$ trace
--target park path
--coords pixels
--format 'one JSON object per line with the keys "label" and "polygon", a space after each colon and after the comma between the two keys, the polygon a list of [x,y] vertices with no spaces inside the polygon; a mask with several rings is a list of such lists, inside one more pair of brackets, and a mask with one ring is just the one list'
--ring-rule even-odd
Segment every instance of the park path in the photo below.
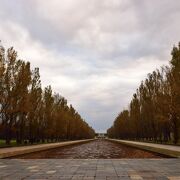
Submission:
{"label": "park path", "polygon": [[[111,140],[113,141],[121,143],[119,144],[110,142],[103,140],[82,140],[78,141],[70,141],[58,143],[45,144],[28,146],[20,147],[4,148],[0,148],[0,158],[12,157],[13,156],[21,155],[25,154],[24,158],[32,157],[30,158],[73,158],[71,159],[78,158],[92,158],[90,159],[97,158],[150,158],[161,157],[156,155],[158,154],[148,153],[147,151],[139,150],[136,148],[132,148],[124,146],[123,144],[130,145],[132,146],[141,148],[141,149],[153,151],[157,153],[160,153],[174,157],[180,157],[180,146],[166,145],[157,144],[140,142],[120,140]],[[69,145],[73,145],[75,144],[77,146],[72,146],[71,148],[67,147],[63,147]],[[34,154],[30,156],[28,155],[26,156],[27,153],[32,153]],[[86,144],[81,144],[84,142],[90,142]],[[39,153],[39,151],[43,151],[41,150],[45,151],[43,153]],[[57,148],[60,147],[59,149]]]}
{"label": "park path", "polygon": [[180,158],[180,146],[171,145],[157,144],[153,143],[149,143],[133,141],[121,140],[113,139],[109,139],[110,141],[115,142],[126,145],[130,146],[135,147],[146,150],[159,153],[169,156],[173,157],[177,157]]}
{"label": "park path", "polygon": [[18,180],[22,179],[26,180],[41,179],[45,180],[46,179],[56,180],[60,179],[73,180],[136,180],[180,180],[180,159],[118,159],[56,159],[35,159],[31,160],[13,159],[0,159],[0,180]]}
{"label": "park path", "polygon": [[44,150],[60,147],[66,146],[68,145],[77,144],[85,142],[88,142],[93,140],[95,139],[86,139],[88,140],[84,140],[68,141],[55,143],[41,144],[37,145],[33,145],[17,147],[4,148],[0,148],[0,158],[5,158],[13,156],[20,155],[28,153],[31,153]]}
{"label": "park path", "polygon": [[131,143],[137,145],[149,146],[163,149],[175,151],[180,152],[180,146],[170,145],[161,144],[149,143],[142,142],[132,141],[121,140],[119,141],[124,142]]}
{"label": "park path", "polygon": [[[152,159],[0,159],[0,180],[17,180],[22,179],[26,180],[41,179],[50,179],[55,180],[59,179],[74,180],[120,180],[118,179],[127,180],[144,180],[148,179],[155,180],[180,180],[180,158],[154,158]],[[114,149],[110,149],[107,151],[116,152],[117,145],[121,147],[121,144],[113,143],[109,141],[102,146],[103,140],[99,140],[77,145],[69,146],[69,148],[76,147],[76,148],[82,146],[87,154],[92,151],[92,148],[88,149],[81,145],[87,145],[89,144],[100,153],[102,151],[106,151],[105,148],[108,148],[109,143],[116,144],[110,147]],[[61,147],[66,149],[68,155],[66,147]],[[94,143],[96,143],[96,147]],[[120,152],[123,153],[123,151]]]}

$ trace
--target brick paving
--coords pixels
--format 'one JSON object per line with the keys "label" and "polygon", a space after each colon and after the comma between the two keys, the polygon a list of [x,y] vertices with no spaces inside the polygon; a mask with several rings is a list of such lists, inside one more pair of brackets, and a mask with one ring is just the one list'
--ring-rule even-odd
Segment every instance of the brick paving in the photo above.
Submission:
{"label": "brick paving", "polygon": [[175,180],[180,180],[180,159],[38,159],[34,160],[14,159],[0,159],[0,180],[6,180],[13,179],[11,180],[22,179],[28,180],[39,179],[49,179],[53,180],[57,179],[76,180],[105,180],[103,179],[114,180],[120,179],[129,180],[140,180],[144,179],[151,180],[168,180],[166,179]]}

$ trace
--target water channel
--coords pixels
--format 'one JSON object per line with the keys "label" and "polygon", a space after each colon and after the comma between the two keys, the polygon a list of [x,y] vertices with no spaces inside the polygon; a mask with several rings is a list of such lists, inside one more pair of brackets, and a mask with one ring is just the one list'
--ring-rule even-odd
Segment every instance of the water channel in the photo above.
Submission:
{"label": "water channel", "polygon": [[14,158],[27,159],[111,159],[132,158],[163,158],[163,156],[158,154],[138,149],[112,142],[109,141],[104,139],[98,139],[87,143],[83,143],[75,145],[66,146],[44,151],[33,153],[17,156]]}

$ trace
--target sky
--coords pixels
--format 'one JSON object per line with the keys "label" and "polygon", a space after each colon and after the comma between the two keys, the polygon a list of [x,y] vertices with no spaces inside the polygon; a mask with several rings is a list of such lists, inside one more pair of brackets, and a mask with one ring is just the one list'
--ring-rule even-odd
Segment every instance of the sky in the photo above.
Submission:
{"label": "sky", "polygon": [[180,0],[162,0],[91,0],[12,0],[0,0],[0,36],[1,44],[6,48],[13,46],[18,52],[18,57],[31,63],[32,68],[39,67],[43,87],[51,85],[54,91],[59,93],[66,98],[89,124],[98,132],[105,132],[112,124],[119,112],[128,107],[130,101],[133,94],[140,84],[141,80],[145,79],[147,74],[160,67],[168,64],[172,47],[180,41]]}

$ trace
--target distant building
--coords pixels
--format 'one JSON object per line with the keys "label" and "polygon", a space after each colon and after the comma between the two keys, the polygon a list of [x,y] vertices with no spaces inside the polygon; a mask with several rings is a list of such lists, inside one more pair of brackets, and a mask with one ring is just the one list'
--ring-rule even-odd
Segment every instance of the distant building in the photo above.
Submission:
{"label": "distant building", "polygon": [[106,138],[106,133],[97,133],[96,137],[99,138],[103,138],[101,139]]}

